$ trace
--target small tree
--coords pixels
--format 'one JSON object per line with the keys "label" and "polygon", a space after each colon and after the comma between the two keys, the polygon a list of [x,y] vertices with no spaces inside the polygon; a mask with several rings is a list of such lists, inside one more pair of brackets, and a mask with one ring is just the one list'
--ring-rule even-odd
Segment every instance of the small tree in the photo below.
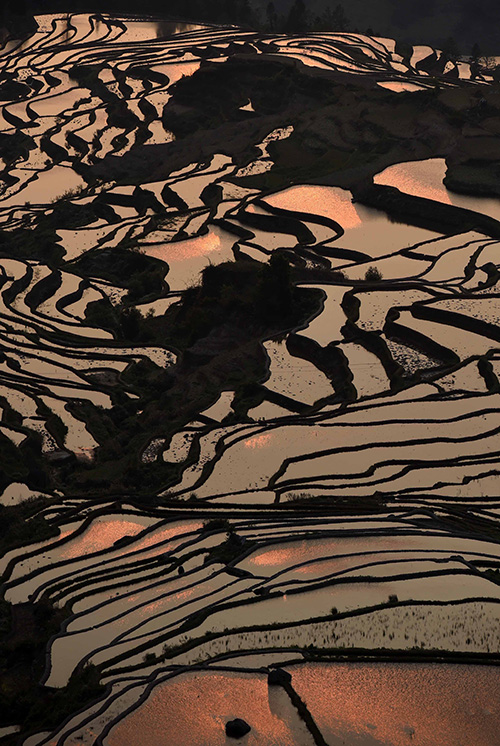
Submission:
{"label": "small tree", "polygon": [[478,43],[477,42],[473,44],[471,55],[471,61],[478,61],[481,56],[482,56],[480,47]]}
{"label": "small tree", "polygon": [[442,50],[443,56],[446,61],[456,62],[460,55],[460,51],[454,37],[450,36],[446,40],[443,45],[443,49]]}
{"label": "small tree", "polygon": [[266,24],[269,31],[273,32],[277,31],[278,19],[274,3],[272,1],[268,3],[266,10]]}
{"label": "small tree", "polygon": [[382,280],[382,274],[378,268],[374,266],[370,266],[367,270],[365,274],[365,281],[376,282]]}
{"label": "small tree", "polygon": [[350,22],[346,15],[344,8],[340,3],[333,9],[330,5],[321,16],[321,25],[323,30],[338,32],[346,32],[349,28]]}
{"label": "small tree", "polygon": [[126,339],[135,340],[139,336],[141,328],[142,316],[139,310],[134,307],[127,307],[120,310],[120,328],[124,338]]}
{"label": "small tree", "polygon": [[277,252],[272,254],[268,264],[264,265],[262,268],[259,285],[258,302],[261,315],[269,319],[286,315],[291,310],[293,294],[289,263],[283,254]]}
{"label": "small tree", "polygon": [[308,29],[308,25],[307,12],[304,0],[296,0],[291,7],[288,16],[286,24],[286,31],[293,33],[307,31]]}

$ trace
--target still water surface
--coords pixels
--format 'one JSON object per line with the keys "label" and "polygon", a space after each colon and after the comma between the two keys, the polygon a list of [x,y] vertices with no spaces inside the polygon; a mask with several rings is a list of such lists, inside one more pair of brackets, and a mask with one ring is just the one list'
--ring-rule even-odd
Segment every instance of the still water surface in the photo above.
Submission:
{"label": "still water surface", "polygon": [[[305,702],[328,744],[333,746],[497,746],[500,729],[500,678],[495,667],[422,664],[308,664],[291,668],[293,686]],[[253,728],[244,741],[249,746],[278,745],[305,746],[312,741],[287,700],[276,702],[274,690],[268,688],[264,676],[213,672],[203,672],[176,678],[157,687],[146,703],[117,725],[106,742],[110,746],[155,746],[161,742],[181,746],[220,746],[231,742],[224,734],[225,721],[242,716]]]}

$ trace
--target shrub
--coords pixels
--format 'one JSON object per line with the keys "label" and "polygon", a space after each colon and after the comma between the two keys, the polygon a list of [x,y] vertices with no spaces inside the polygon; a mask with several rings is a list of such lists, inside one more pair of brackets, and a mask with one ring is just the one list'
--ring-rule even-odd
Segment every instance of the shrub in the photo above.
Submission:
{"label": "shrub", "polygon": [[231,527],[229,521],[223,518],[216,518],[206,522],[204,525],[204,530],[208,532],[215,531],[229,531]]}
{"label": "shrub", "polygon": [[332,278],[336,281],[344,281],[348,278],[347,277],[346,273],[342,270],[333,270],[332,273]]}
{"label": "shrub", "polygon": [[382,280],[382,274],[378,268],[371,265],[367,270],[365,274],[365,280],[372,282],[376,282]]}
{"label": "shrub", "polygon": [[51,200],[51,204],[54,204],[61,200],[70,200],[80,196],[83,192],[85,188],[83,185],[73,188],[69,188],[59,195],[55,197]]}

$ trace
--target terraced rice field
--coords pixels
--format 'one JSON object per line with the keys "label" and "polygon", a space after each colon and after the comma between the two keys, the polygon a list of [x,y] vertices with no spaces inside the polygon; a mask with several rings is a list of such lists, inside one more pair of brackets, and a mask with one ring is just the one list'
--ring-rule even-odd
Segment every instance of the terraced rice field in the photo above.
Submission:
{"label": "terraced rice field", "polygon": [[[376,148],[378,112],[360,114],[358,133],[349,118],[329,122],[343,144],[331,162],[314,149],[334,135],[319,131],[298,106],[278,110],[256,92],[208,93],[204,118],[188,101],[199,75],[224,76],[227,65],[280,70],[301,102],[305,86],[331,86],[373,97],[374,107],[403,106],[405,118],[438,99],[457,112],[491,94],[489,126],[469,139],[492,141],[498,94],[488,74],[472,78],[468,62],[453,63],[431,47],[399,48],[392,40],[349,34],[280,37],[243,30],[91,15],[39,16],[39,30],[23,43],[8,38],[0,50],[0,404],[1,514],[12,527],[13,540],[2,545],[3,599],[15,622],[9,645],[22,644],[43,605],[56,621],[33,654],[43,696],[70,700],[55,716],[3,717],[25,746],[92,744],[225,744],[224,722],[243,716],[252,727],[247,744],[419,744],[495,746],[499,730],[500,596],[500,198],[449,192],[442,180],[456,161],[432,140],[406,154]],[[276,290],[285,257],[289,313],[261,311]],[[408,199],[396,223],[389,188]],[[70,699],[91,672],[101,687]],[[219,129],[220,100],[209,107],[211,93],[231,99]],[[290,672],[274,686],[265,677],[277,668]],[[371,137],[358,135],[371,115]],[[250,287],[261,293],[245,306]],[[298,179],[289,176],[296,156]]]}

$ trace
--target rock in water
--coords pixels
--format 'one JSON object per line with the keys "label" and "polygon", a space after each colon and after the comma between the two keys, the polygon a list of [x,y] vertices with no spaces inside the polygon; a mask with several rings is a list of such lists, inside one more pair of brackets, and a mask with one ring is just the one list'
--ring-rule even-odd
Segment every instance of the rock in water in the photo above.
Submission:
{"label": "rock in water", "polygon": [[272,669],[268,674],[268,686],[281,686],[285,684],[290,683],[292,679],[291,674],[284,670],[279,668],[277,669]]}
{"label": "rock in water", "polygon": [[238,739],[250,732],[251,728],[243,719],[238,718],[227,722],[225,727],[226,735],[233,738]]}

